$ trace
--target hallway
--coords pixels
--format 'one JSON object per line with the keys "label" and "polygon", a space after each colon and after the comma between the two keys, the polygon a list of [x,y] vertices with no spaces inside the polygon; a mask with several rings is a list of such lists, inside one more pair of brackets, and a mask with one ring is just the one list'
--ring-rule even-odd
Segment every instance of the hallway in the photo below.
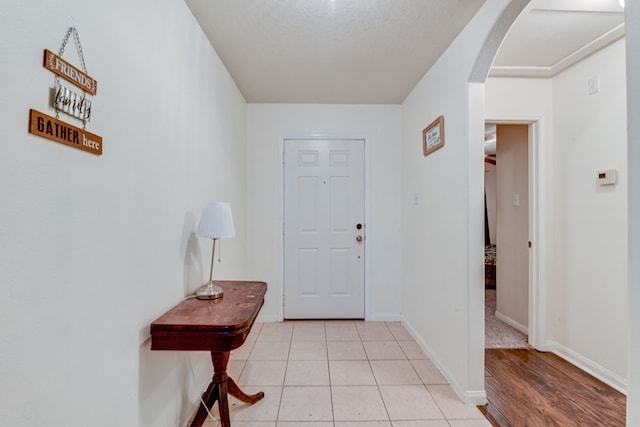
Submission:
{"label": "hallway", "polygon": [[[286,321],[282,323],[255,324],[244,345],[231,354],[229,373],[247,393],[265,391],[265,399],[253,405],[243,403],[230,397],[230,416],[234,427],[425,427],[487,427],[491,425],[476,407],[462,403],[435,366],[399,322],[327,321]],[[217,426],[216,422],[209,420],[203,425],[209,427]],[[211,413],[217,416],[217,405]]]}

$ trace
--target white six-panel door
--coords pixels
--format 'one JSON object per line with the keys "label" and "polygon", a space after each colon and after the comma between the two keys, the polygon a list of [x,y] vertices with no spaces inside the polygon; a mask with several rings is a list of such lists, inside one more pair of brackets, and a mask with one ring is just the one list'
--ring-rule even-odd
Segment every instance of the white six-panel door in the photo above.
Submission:
{"label": "white six-panel door", "polygon": [[285,319],[298,319],[364,318],[364,250],[365,246],[364,221],[364,140],[285,140],[284,149],[284,308]]}

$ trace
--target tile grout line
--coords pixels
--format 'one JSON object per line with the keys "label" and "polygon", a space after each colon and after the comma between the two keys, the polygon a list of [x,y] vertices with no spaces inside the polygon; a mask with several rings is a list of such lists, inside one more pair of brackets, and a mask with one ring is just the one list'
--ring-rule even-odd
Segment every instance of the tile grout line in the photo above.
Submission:
{"label": "tile grout line", "polygon": [[291,349],[293,342],[293,338],[295,331],[295,323],[293,323],[291,335],[289,339],[289,345],[287,353],[287,357],[285,367],[285,371],[282,379],[282,383],[279,402],[278,403],[278,407],[276,415],[276,427],[280,420],[280,416],[285,387],[286,376],[289,368],[289,361],[291,353]]}
{"label": "tile grout line", "polygon": [[324,340],[327,359],[327,372],[329,380],[329,391],[331,406],[331,420],[334,427],[336,422],[335,417],[334,403],[333,390],[332,382],[330,365],[329,360],[329,353],[327,331],[327,326],[325,321],[324,324]]}
{"label": "tile grout line", "polygon": [[[366,347],[365,349],[365,354],[367,355],[367,359],[369,363],[369,365],[375,380],[378,393],[385,409],[386,414],[388,420],[391,425],[393,424],[391,418],[387,403],[385,401],[384,397],[380,388],[380,385],[378,379],[375,374],[373,367],[369,358],[369,356],[366,352]],[[386,324],[385,323],[385,328],[391,333]],[[362,345],[363,345],[364,348],[364,342]]]}
{"label": "tile grout line", "polygon": [[[450,426],[452,420],[457,420],[458,418],[449,419],[444,412],[441,405],[444,401],[439,403],[435,398],[431,390],[429,390],[428,385],[419,373],[416,367],[412,361],[417,360],[410,357],[411,348],[407,349],[403,348],[398,337],[403,338],[403,336],[394,334],[391,327],[387,324],[378,327],[384,327],[387,332],[391,334],[392,340],[384,340],[380,342],[388,341],[393,343],[399,347],[404,360],[408,362],[412,372],[417,376],[420,382],[420,386],[426,391],[428,396],[433,400],[442,418],[439,418]],[[334,383],[335,379],[332,373],[331,367],[332,361],[329,352],[330,341],[328,336],[329,326],[328,322],[322,322],[322,330],[324,334],[323,341],[323,345],[326,352],[326,356],[325,363],[321,365],[327,370],[329,393],[331,421],[327,421],[317,420],[318,423],[327,422],[327,424],[331,423],[334,427],[336,422],[348,422],[348,420],[336,420],[335,404],[334,399],[334,387],[339,386]],[[288,386],[286,385],[287,375],[292,372],[289,364],[296,361],[291,360],[296,333],[296,328],[298,328],[298,332],[305,332],[297,322],[292,321],[291,331],[287,342],[289,346],[286,355],[286,364],[283,377],[281,381],[281,392],[277,404],[276,416],[274,421],[276,425],[287,420],[280,420],[282,409],[284,395],[284,391]],[[383,386],[375,373],[373,362],[376,360],[401,360],[392,358],[375,359],[373,361],[366,349],[362,334],[367,332],[362,331],[355,322],[350,324],[354,327],[358,337],[358,342],[362,348],[367,364],[375,382],[375,385],[386,413],[386,419],[379,421],[394,425],[389,412],[388,404],[385,400],[381,389]],[[265,338],[265,330],[261,328],[255,339],[252,342],[252,348],[244,358],[243,363],[238,375],[242,376],[247,368],[249,360],[256,349],[256,344],[261,338]],[[363,423],[375,421],[367,419],[368,420],[352,420]],[[300,341],[306,341],[305,336],[299,335]],[[345,387],[357,386],[357,384],[345,384]],[[479,419],[485,419],[481,412]],[[344,361],[352,360],[346,357]],[[312,358],[307,360],[309,361],[317,360]],[[299,361],[308,361],[304,358]],[[366,335],[370,338],[375,336]],[[363,322],[362,326],[367,326]],[[316,384],[307,384],[313,386]],[[400,330],[396,333],[400,334]],[[430,360],[427,356],[426,360]]]}

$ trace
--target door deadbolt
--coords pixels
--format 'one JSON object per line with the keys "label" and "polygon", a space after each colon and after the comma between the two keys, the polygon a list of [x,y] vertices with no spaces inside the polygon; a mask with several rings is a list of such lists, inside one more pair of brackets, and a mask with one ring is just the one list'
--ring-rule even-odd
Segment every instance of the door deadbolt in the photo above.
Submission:
{"label": "door deadbolt", "polygon": [[357,235],[359,236],[356,236],[356,241],[358,242],[362,242],[363,238],[361,235]]}

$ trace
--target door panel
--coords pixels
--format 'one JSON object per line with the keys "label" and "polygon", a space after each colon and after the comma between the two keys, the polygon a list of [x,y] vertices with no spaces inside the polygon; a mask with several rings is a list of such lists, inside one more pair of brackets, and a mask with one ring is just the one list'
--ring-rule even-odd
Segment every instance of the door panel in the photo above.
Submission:
{"label": "door panel", "polygon": [[364,318],[364,228],[358,229],[358,224],[364,224],[364,140],[285,140],[285,205],[284,209],[285,215],[285,275],[284,279],[285,305],[285,318]]}

